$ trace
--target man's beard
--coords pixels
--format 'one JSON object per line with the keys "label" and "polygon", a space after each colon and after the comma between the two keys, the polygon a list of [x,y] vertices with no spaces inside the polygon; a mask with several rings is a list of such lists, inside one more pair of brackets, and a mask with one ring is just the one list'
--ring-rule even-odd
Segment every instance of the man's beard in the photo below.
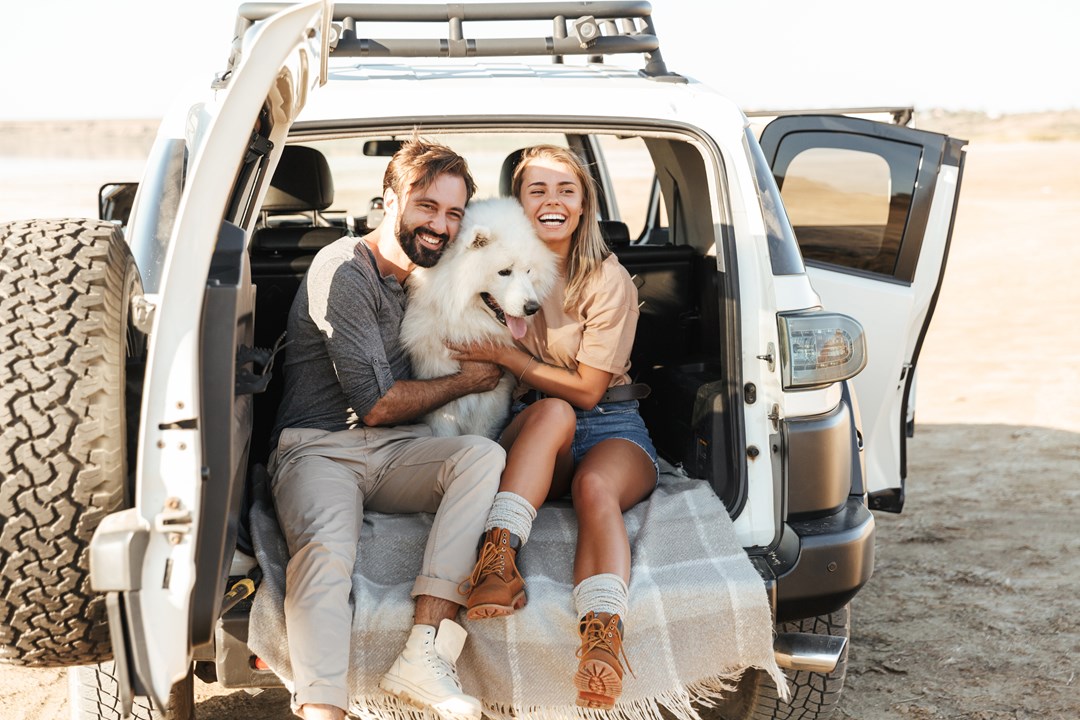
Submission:
{"label": "man's beard", "polygon": [[[421,226],[410,229],[406,227],[403,218],[398,219],[397,236],[399,244],[408,257],[416,266],[426,268],[432,267],[438,262],[449,243],[449,235],[436,233]],[[442,239],[442,243],[438,249],[432,249],[423,243],[417,236],[421,233]]]}

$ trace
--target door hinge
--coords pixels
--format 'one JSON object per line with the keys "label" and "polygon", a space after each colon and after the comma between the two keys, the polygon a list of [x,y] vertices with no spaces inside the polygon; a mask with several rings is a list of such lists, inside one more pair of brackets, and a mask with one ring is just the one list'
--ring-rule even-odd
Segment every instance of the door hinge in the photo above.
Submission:
{"label": "door hinge", "polygon": [[244,161],[245,165],[261,158],[268,156],[274,147],[274,143],[257,132],[253,132],[249,144]]}
{"label": "door hinge", "polygon": [[775,345],[771,342],[769,342],[765,354],[757,355],[756,358],[765,361],[767,364],[768,370],[771,374],[775,369]]}
{"label": "door hinge", "polygon": [[779,429],[780,414],[779,405],[774,403],[771,407],[767,417],[771,421],[774,431]]}
{"label": "door hinge", "polygon": [[159,533],[164,534],[171,545],[176,545],[180,543],[185,535],[190,534],[192,527],[192,516],[190,510],[184,508],[180,499],[175,497],[168,497],[162,510],[154,519],[154,530]]}

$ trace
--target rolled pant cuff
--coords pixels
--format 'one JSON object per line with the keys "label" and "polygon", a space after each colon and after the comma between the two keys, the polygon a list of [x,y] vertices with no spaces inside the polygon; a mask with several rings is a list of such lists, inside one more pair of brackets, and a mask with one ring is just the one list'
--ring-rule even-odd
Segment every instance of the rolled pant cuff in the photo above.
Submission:
{"label": "rolled pant cuff", "polygon": [[414,598],[421,595],[427,595],[447,600],[464,606],[468,597],[458,591],[459,583],[437,578],[422,576],[418,576],[414,584],[411,594]]}
{"label": "rolled pant cuff", "polygon": [[328,686],[312,686],[296,689],[291,698],[291,708],[296,714],[301,706],[307,704],[323,704],[335,706],[347,711],[349,703],[347,690]]}

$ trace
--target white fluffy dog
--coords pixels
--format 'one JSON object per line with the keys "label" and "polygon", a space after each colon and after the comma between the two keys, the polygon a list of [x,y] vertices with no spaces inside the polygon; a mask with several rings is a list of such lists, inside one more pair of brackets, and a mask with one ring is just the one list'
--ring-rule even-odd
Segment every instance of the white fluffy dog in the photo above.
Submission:
{"label": "white fluffy dog", "polygon": [[[496,198],[472,203],[468,206],[458,236],[433,268],[415,268],[408,279],[409,300],[401,329],[402,342],[411,359],[415,376],[421,379],[444,376],[457,372],[461,366],[444,343],[494,342],[508,344],[526,334],[526,317],[535,313],[557,277],[556,257],[537,237],[520,204],[513,198]],[[507,417],[515,379],[506,372],[495,390],[460,397],[424,417],[436,436],[472,434],[494,438]]]}

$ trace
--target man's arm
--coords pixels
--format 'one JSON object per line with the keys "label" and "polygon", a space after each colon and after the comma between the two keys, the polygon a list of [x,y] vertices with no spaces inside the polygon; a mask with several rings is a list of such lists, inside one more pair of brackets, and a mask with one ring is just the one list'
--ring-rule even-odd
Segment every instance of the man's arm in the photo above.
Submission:
{"label": "man's arm", "polygon": [[366,426],[393,425],[413,420],[457,398],[470,393],[491,391],[496,387],[502,375],[502,369],[492,363],[463,361],[459,372],[455,374],[426,380],[397,380],[362,419]]}

